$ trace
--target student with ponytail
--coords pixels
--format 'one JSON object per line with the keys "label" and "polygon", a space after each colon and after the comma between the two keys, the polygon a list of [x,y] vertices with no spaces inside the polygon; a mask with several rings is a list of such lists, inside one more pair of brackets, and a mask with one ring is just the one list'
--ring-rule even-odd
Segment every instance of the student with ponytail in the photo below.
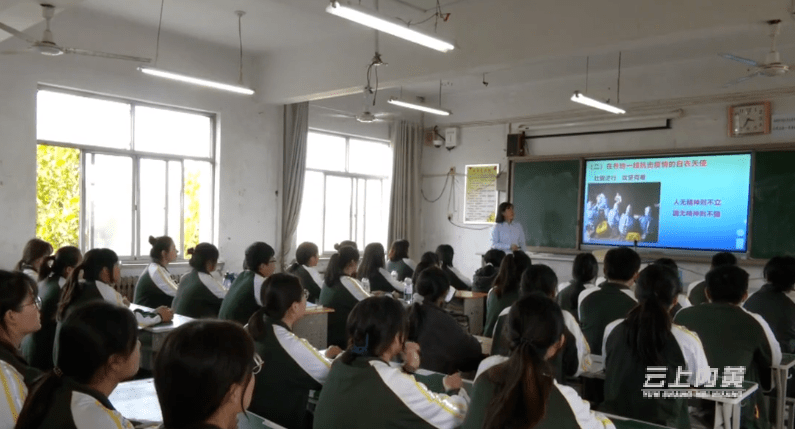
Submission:
{"label": "student with ponytail", "polygon": [[494,282],[494,286],[489,292],[486,305],[486,323],[484,327],[484,335],[488,337],[492,337],[496,323],[500,313],[506,308],[508,308],[519,299],[520,295],[519,288],[522,275],[526,269],[530,267],[532,263],[530,257],[524,252],[518,251],[506,255],[501,264],[499,272]]}
{"label": "student with ponytail", "polygon": [[546,429],[569,428],[614,428],[612,422],[601,414],[591,411],[588,402],[582,400],[573,388],[559,384],[552,376],[553,369],[549,363],[564,345],[564,319],[559,306],[552,300],[539,294],[531,294],[522,298],[511,307],[508,318],[508,337],[510,341],[510,351],[508,356],[492,356],[483,361],[478,370],[473,388],[471,405],[462,429],[482,429],[523,428]]}
{"label": "student with ponytail", "polygon": [[277,273],[267,279],[261,291],[262,307],[253,315],[248,323],[248,331],[254,339],[256,352],[263,357],[264,363],[262,369],[256,376],[257,381],[249,410],[265,418],[289,429],[312,428],[312,415],[307,410],[309,390],[319,390],[325,382],[331,367],[331,360],[343,351],[338,347],[333,345],[323,354],[315,348],[306,340],[295,335],[292,331],[293,325],[305,315],[307,292],[302,287],[298,278],[289,274]]}
{"label": "student with ponytail", "polygon": [[397,292],[403,293],[403,284],[392,278],[391,274],[385,269],[385,253],[383,245],[379,243],[370,243],[365,247],[364,254],[362,261],[358,268],[358,279],[369,279],[371,291],[380,291],[388,293]]}
{"label": "student with ponytail", "polygon": [[149,241],[152,247],[150,251],[151,262],[140,276],[135,288],[134,303],[140,305],[152,308],[163,306],[170,307],[178,289],[177,285],[172,279],[167,269],[168,264],[176,260],[178,253],[173,239],[167,236],[156,237],[150,236]]}
{"label": "student with ponytail", "polygon": [[27,242],[23,250],[22,258],[15,266],[14,271],[22,272],[30,277],[35,281],[39,281],[39,271],[42,265],[45,261],[53,252],[53,248],[51,244],[43,240],[37,238],[33,238]]}
{"label": "student with ponytail", "polygon": [[140,357],[140,343],[138,339],[138,323],[130,310],[120,306],[101,301],[94,301],[77,308],[64,319],[58,333],[58,341],[65,345],[57,352],[55,368],[44,375],[32,388],[19,416],[16,429],[43,429],[114,428],[133,429],[133,425],[114,409],[108,398],[118,384],[133,377],[138,372]]}
{"label": "student with ponytail", "polygon": [[4,388],[4,395],[0,395],[0,428],[7,429],[13,428],[28,392],[28,387],[32,385],[41,374],[39,370],[30,366],[19,352],[19,347],[23,337],[40,329],[39,312],[40,301],[38,299],[36,283],[28,276],[19,272],[0,271],[0,382]]}
{"label": "student with ponytail", "polygon": [[412,284],[417,286],[420,273],[428,268],[435,267],[440,267],[438,255],[434,252],[424,252],[421,257],[420,261],[417,265],[412,276]]}
{"label": "student with ponytail", "polygon": [[359,251],[349,246],[342,246],[330,259],[325,273],[324,286],[321,292],[319,301],[322,306],[333,308],[334,312],[329,314],[328,321],[328,344],[343,348],[347,346],[347,341],[345,329],[347,319],[349,314],[356,304],[370,296],[355,278],[359,259]]}
{"label": "student with ponytail", "polygon": [[634,293],[638,304],[630,310],[625,319],[618,319],[606,326],[603,345],[605,372],[604,401],[600,409],[615,414],[670,427],[691,428],[686,398],[647,398],[640,394],[646,380],[649,366],[666,367],[666,385],[686,380],[676,380],[678,367],[689,372],[687,383],[692,386],[702,385],[708,380],[710,373],[704,349],[698,335],[681,326],[672,323],[669,311],[676,303],[678,284],[678,275],[667,267],[655,263],[640,271]]}
{"label": "student with ponytail", "polygon": [[192,270],[183,276],[179,284],[178,290],[172,305],[173,311],[178,314],[193,318],[217,318],[224,298],[228,291],[210,274],[215,271],[220,251],[211,243],[200,243],[194,248],[190,248],[187,252],[191,257],[189,264]]}
{"label": "student with ponytail", "polygon": [[53,369],[53,345],[55,340],[56,322],[56,317],[61,289],[66,283],[68,278],[72,272],[82,261],[82,254],[78,248],[71,246],[60,247],[50,261],[42,265],[39,273],[41,278],[38,291],[41,299],[41,329],[26,337],[22,344],[22,352],[30,365],[43,371]]}
{"label": "student with ponytail", "polygon": [[416,264],[408,257],[409,242],[404,239],[394,240],[388,254],[388,260],[386,264],[386,268],[389,273],[396,271],[398,275],[397,280],[402,282],[407,277],[411,278],[416,267]]}
{"label": "student with ponytail", "polygon": [[[445,377],[442,384],[451,395],[434,393],[404,370],[413,371],[420,367],[419,347],[414,343],[405,343],[408,329],[404,310],[399,301],[387,296],[366,298],[352,310],[346,326],[349,340],[347,349],[334,363],[321,393],[315,413],[314,427],[319,429],[334,428],[438,428],[451,429],[460,426],[467,411],[468,399],[451,393],[460,389],[462,384],[460,374]],[[390,366],[389,362],[399,355],[403,356],[404,369]]]}
{"label": "student with ponytail", "polygon": [[242,325],[246,324],[254,313],[262,307],[261,292],[264,283],[268,277],[272,275],[276,267],[275,250],[265,242],[255,242],[245,250],[244,271],[237,277],[224,298],[217,318],[235,321]]}
{"label": "student with ponytail", "polygon": [[287,272],[296,276],[300,279],[302,285],[309,293],[308,302],[315,303],[318,301],[321,290],[321,286],[324,280],[315,267],[316,267],[319,261],[319,250],[316,244],[309,242],[304,242],[299,245],[295,254],[296,261],[288,268]]}

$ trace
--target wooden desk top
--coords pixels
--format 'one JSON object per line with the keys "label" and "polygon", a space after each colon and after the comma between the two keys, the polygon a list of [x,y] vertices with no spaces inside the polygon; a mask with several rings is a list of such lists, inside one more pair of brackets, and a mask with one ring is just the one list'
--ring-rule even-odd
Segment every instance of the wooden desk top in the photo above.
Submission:
{"label": "wooden desk top", "polygon": [[334,309],[329,307],[324,307],[319,305],[317,306],[307,306],[306,310],[306,314],[308,315],[313,314],[317,314],[332,313],[336,311]]}
{"label": "wooden desk top", "polygon": [[484,298],[488,296],[488,293],[478,292],[467,291],[457,290],[455,294],[455,298],[470,299]]}

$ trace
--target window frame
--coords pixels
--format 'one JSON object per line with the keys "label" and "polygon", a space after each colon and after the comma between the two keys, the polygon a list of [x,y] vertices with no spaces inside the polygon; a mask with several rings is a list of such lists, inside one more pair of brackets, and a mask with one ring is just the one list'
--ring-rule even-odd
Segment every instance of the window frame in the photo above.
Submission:
{"label": "window frame", "polygon": [[[130,149],[123,149],[41,139],[36,139],[37,145],[54,146],[80,150],[80,203],[78,245],[83,253],[92,248],[93,238],[87,220],[87,206],[86,169],[87,155],[123,156],[132,160],[132,201],[133,219],[130,226],[132,237],[129,255],[116,249],[120,259],[126,261],[149,260],[148,252],[142,252],[145,245],[140,238],[141,218],[140,206],[141,200],[141,188],[140,165],[142,159],[166,162],[166,185],[168,185],[170,162],[179,162],[182,168],[180,191],[180,228],[177,246],[179,252],[177,262],[186,261],[183,249],[185,236],[185,197],[184,193],[185,177],[185,161],[206,162],[210,164],[211,172],[210,182],[213,189],[209,212],[211,216],[210,223],[210,232],[211,242],[215,241],[216,190],[217,170],[217,114],[188,108],[181,108],[120,97],[115,97],[87,92],[43,85],[39,85],[36,92],[46,91],[121,103],[130,104]],[[210,153],[209,157],[185,156],[135,150],[135,108],[138,106],[199,115],[208,117],[210,121]],[[168,212],[169,196],[167,187],[165,205],[166,209],[165,226],[168,235]]]}
{"label": "window frame", "polygon": [[[385,145],[391,151],[393,146],[389,140],[340,133],[324,130],[315,129],[310,127],[307,132],[310,133],[345,138],[345,171],[327,170],[305,167],[305,172],[315,172],[323,175],[323,182],[322,186],[323,208],[321,230],[321,241],[318,245],[320,257],[327,257],[335,253],[332,251],[325,251],[326,215],[326,182],[328,176],[332,176],[351,179],[351,193],[349,237],[358,243],[357,230],[359,215],[357,204],[358,200],[358,191],[357,186],[358,180],[365,180],[364,193],[365,207],[367,199],[366,180],[380,180],[383,198],[384,181],[389,180],[391,185],[392,171],[387,175],[381,176],[350,172],[350,141],[355,140]],[[361,215],[364,226],[364,234],[366,239],[366,230],[367,212],[366,207]],[[392,166],[394,166],[394,154],[393,152]]]}

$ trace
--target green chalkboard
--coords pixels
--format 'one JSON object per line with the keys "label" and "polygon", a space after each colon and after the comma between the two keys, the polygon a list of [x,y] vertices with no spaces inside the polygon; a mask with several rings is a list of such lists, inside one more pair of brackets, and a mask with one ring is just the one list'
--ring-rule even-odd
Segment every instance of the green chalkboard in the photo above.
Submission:
{"label": "green chalkboard", "polygon": [[795,254],[795,151],[773,151],[771,152],[757,152],[755,156],[753,195],[753,208],[751,236],[751,257],[764,259],[783,254]]}
{"label": "green chalkboard", "polygon": [[528,246],[568,249],[575,249],[577,245],[579,195],[580,181],[580,160],[517,162],[514,166],[512,197],[517,218],[524,228]]}

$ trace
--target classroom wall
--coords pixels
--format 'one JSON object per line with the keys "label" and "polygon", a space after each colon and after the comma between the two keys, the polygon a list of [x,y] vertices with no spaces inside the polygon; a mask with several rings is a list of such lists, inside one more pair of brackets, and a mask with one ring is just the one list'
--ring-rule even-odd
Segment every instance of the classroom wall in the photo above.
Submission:
{"label": "classroom wall", "polygon": [[[0,217],[6,221],[0,239],[0,267],[9,268],[19,259],[24,243],[35,234],[36,210],[36,89],[41,83],[97,93],[217,113],[218,124],[216,232],[219,249],[228,269],[240,270],[245,247],[253,240],[263,240],[277,247],[281,197],[276,193],[281,186],[283,106],[262,104],[257,97],[248,97],[200,88],[147,76],[137,71],[135,63],[71,55],[49,58],[31,54],[4,56],[0,62],[0,207]],[[77,7],[60,13],[54,29],[57,41],[65,45],[154,58],[156,28],[141,27],[111,16],[96,14]],[[230,82],[237,80],[237,51],[197,42],[164,32],[162,36],[158,67]],[[11,39],[0,44],[0,50],[24,48],[24,43]],[[245,58],[246,77],[257,73],[250,58]],[[29,34],[41,34],[40,25],[28,30]]]}

